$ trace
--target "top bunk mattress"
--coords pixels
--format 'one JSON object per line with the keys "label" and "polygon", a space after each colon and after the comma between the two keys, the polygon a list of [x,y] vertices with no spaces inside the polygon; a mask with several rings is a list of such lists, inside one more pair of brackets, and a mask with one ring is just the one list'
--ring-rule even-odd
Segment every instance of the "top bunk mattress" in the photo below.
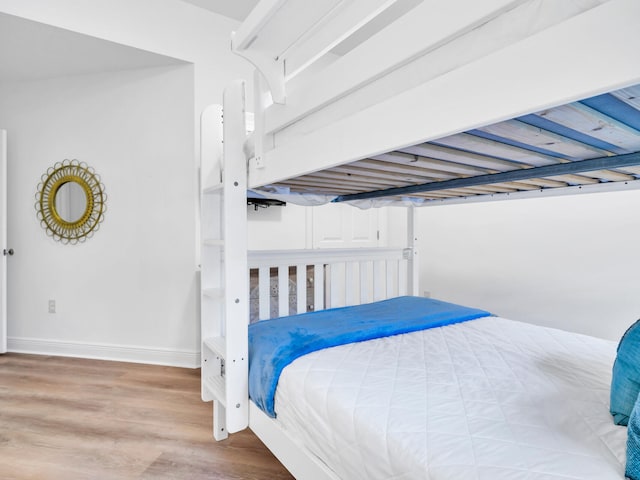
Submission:
{"label": "top bunk mattress", "polygon": [[555,480],[564,479],[623,480],[626,449],[626,428],[614,425],[609,412],[609,390],[616,347],[613,342],[494,317],[486,317],[462,323],[319,350],[297,359],[282,371],[274,401],[278,421],[290,435],[343,479],[420,479]]}

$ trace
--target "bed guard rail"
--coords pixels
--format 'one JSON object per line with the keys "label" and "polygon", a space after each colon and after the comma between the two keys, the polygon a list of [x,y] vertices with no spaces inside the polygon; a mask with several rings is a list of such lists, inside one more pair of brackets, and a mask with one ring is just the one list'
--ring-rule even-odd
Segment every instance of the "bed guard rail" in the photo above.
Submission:
{"label": "bed guard rail", "polygon": [[251,321],[262,320],[275,317],[371,302],[410,293],[408,287],[410,283],[408,263],[412,260],[411,248],[358,248],[352,249],[275,250],[250,251],[248,257],[250,273]]}

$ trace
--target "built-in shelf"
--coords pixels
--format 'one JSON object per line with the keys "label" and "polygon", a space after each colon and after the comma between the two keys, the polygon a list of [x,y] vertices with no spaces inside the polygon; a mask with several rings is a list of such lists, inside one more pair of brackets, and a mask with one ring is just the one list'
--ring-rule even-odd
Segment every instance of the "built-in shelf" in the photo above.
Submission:
{"label": "built-in shelf", "polygon": [[203,343],[208,349],[217,354],[221,357],[224,358],[226,354],[226,343],[224,337],[208,337],[203,340]]}

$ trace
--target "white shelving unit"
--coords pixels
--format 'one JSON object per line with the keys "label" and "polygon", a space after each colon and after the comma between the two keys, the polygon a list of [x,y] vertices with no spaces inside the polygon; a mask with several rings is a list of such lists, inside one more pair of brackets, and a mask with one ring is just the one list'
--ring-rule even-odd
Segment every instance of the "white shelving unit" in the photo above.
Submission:
{"label": "white shelving unit", "polygon": [[[215,439],[220,440],[248,426],[248,393],[247,389],[248,361],[247,331],[248,325],[248,284],[247,277],[246,166],[242,147],[246,133],[244,106],[244,82],[236,82],[224,92],[224,111],[229,112],[223,117],[223,107],[216,105],[208,107],[202,114],[201,177],[201,330],[202,400],[213,401],[213,430]],[[223,137],[229,140],[223,143]]]}

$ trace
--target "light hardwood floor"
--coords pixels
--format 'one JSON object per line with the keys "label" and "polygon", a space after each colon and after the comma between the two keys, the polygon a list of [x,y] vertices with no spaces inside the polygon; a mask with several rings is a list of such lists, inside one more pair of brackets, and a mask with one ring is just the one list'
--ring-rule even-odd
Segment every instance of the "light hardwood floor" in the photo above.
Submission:
{"label": "light hardwood floor", "polygon": [[165,479],[195,480],[202,479],[289,479],[293,478],[249,430],[235,434],[224,442],[214,442],[211,433],[211,404],[200,401],[200,370],[81,359],[15,354],[0,355],[0,479],[68,480]]}

